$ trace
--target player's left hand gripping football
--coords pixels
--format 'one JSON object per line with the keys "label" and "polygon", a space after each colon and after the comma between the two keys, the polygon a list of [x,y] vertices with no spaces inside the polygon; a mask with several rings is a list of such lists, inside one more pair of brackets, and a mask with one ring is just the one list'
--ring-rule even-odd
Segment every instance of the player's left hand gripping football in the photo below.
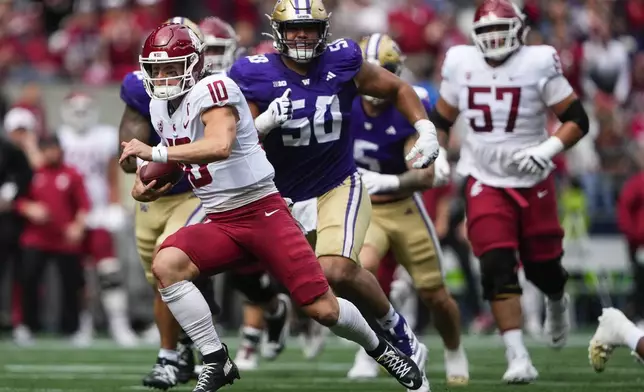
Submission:
{"label": "player's left hand gripping football", "polygon": [[419,136],[414,145],[406,156],[406,161],[411,161],[418,157],[411,165],[415,168],[425,168],[432,164],[437,158],[439,154],[439,148],[440,146],[437,139],[436,129],[433,123],[428,120],[419,120],[414,125],[419,135]]}
{"label": "player's left hand gripping football", "polygon": [[280,126],[284,124],[288,120],[292,119],[293,111],[293,107],[292,102],[290,98],[291,90],[290,88],[287,88],[281,97],[277,98],[271,102],[268,108],[271,112],[274,122],[275,126]]}
{"label": "player's left hand gripping football", "polygon": [[367,190],[370,195],[379,193],[395,191],[400,188],[400,179],[395,175],[383,174],[367,170],[362,168],[358,168],[358,171],[361,175],[361,179]]}
{"label": "player's left hand gripping football", "polygon": [[157,183],[157,180],[153,180],[146,185],[141,181],[140,174],[140,165],[137,169],[134,183],[131,195],[136,200],[140,202],[151,202],[157,199],[172,188],[172,184],[170,183],[165,184],[162,188],[154,189]]}
{"label": "player's left hand gripping football", "polygon": [[145,161],[152,161],[152,147],[136,139],[133,139],[128,142],[122,142],[121,144],[123,151],[119,160],[119,163],[123,162],[126,159],[131,156],[137,157]]}
{"label": "player's left hand gripping football", "polygon": [[546,155],[539,146],[535,146],[521,150],[515,153],[512,158],[513,162],[517,165],[518,170],[523,173],[534,175],[541,175],[554,168],[554,164],[549,156]]}

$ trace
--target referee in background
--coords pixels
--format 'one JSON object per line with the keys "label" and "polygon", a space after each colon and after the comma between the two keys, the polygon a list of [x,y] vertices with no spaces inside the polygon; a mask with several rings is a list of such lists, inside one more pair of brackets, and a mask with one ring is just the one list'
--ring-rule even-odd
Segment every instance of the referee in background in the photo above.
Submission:
{"label": "referee in background", "polygon": [[[27,193],[32,179],[33,173],[28,157],[23,150],[26,148],[30,151],[35,143],[35,136],[33,132],[37,124],[36,118],[30,111],[20,108],[15,108],[6,113],[4,120],[4,134],[0,135],[0,250],[0,282],[4,282],[8,269],[13,271],[11,282],[19,281],[19,271],[21,252],[19,241],[24,222],[22,217],[16,213],[14,201]],[[10,284],[11,289],[14,293],[12,304],[14,311],[21,308],[14,303],[20,299],[15,284]],[[20,324],[21,314],[14,314],[13,325]],[[15,329],[14,337],[18,342],[20,339],[20,329]],[[6,289],[2,294],[8,294]]]}

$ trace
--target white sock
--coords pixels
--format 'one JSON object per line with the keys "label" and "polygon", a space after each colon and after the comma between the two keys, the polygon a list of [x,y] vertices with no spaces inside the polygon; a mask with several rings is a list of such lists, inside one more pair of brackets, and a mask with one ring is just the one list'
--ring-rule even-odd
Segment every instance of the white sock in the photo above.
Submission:
{"label": "white sock", "polygon": [[522,332],[521,328],[512,330],[505,331],[502,335],[506,348],[515,354],[518,358],[519,356],[528,355],[528,353],[523,341]]}
{"label": "white sock", "polygon": [[634,325],[631,325],[626,331],[625,336],[626,343],[629,348],[633,351],[635,351],[638,345],[639,340],[644,339],[644,331],[641,330]]}
{"label": "white sock", "polygon": [[242,339],[241,346],[253,348],[257,348],[260,342],[262,333],[263,331],[254,327],[244,326],[241,331],[241,335]]}
{"label": "white sock", "polygon": [[170,286],[159,289],[162,299],[168,306],[175,318],[182,328],[191,339],[203,355],[206,355],[221,350],[223,346],[220,341],[214,326],[210,309],[205,299],[201,293],[192,282],[186,281],[181,281]]}
{"label": "white sock", "polygon": [[101,293],[101,297],[102,303],[110,324],[112,328],[123,329],[130,329],[128,311],[127,294],[124,288],[117,287],[103,290]]}
{"label": "white sock", "polygon": [[377,320],[378,324],[385,330],[389,330],[393,328],[397,325],[400,320],[399,314],[395,311],[394,307],[390,304],[389,310],[385,316]]}
{"label": "white sock", "polygon": [[177,362],[178,360],[178,352],[174,350],[170,350],[161,348],[158,354],[158,358],[161,358],[166,359],[173,362]]}
{"label": "white sock", "polygon": [[337,298],[339,306],[339,316],[336,324],[329,329],[336,335],[359,344],[368,352],[375,350],[379,344],[379,339],[375,332],[370,327],[358,309],[350,302],[342,298]]}

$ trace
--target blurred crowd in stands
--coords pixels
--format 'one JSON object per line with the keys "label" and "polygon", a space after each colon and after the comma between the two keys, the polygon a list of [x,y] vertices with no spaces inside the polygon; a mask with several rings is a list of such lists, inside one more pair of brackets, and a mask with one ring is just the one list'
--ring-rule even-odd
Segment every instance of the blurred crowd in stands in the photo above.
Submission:
{"label": "blurred crowd in stands", "polygon": [[[593,119],[592,136],[557,163],[563,180],[560,184],[584,191],[588,219],[594,231],[615,232],[615,207],[621,186],[643,163],[644,129],[644,56],[644,0],[519,0],[532,28],[528,39],[530,44],[550,44],[559,50],[564,72],[579,95],[583,96]],[[126,73],[138,68],[137,61],[141,43],[147,32],[170,16],[179,15],[198,20],[207,15],[216,15],[232,23],[239,35],[240,45],[249,53],[270,50],[270,44],[261,33],[269,30],[264,14],[269,13],[274,1],[261,0],[0,0],[0,81],[47,83],[72,80],[91,85],[119,83]],[[468,1],[423,0],[326,0],[326,4],[332,13],[332,36],[357,38],[368,33],[388,31],[398,42],[408,58],[408,79],[429,89],[435,96],[440,77],[440,66],[445,50],[454,45],[468,43],[475,3]],[[28,104],[31,98],[28,90],[23,100]]]}

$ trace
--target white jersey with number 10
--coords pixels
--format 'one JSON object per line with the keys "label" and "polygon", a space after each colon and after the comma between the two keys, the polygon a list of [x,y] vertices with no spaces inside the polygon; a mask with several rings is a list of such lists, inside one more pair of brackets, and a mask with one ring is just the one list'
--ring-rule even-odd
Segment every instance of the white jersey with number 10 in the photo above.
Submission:
{"label": "white jersey with number 10", "polygon": [[491,67],[474,46],[454,46],[447,52],[442,71],[441,97],[449,104],[459,109],[468,128],[461,150],[461,157],[457,167],[459,174],[472,177],[489,186],[500,187],[532,187],[544,178],[519,172],[512,160],[513,154],[519,150],[541,143],[549,136],[546,130],[546,112],[549,107],[561,102],[573,93],[573,89],[563,75],[558,55],[553,47],[545,46],[524,46],[498,67]]}
{"label": "white jersey with number 10", "polygon": [[204,165],[190,164],[185,165],[186,174],[194,190],[195,195],[199,197],[207,213],[216,213],[240,207],[278,191],[273,182],[274,170],[259,142],[250,108],[236,83],[221,73],[203,78],[184,97],[179,106],[171,116],[168,112],[168,102],[154,99],[150,103],[151,120],[156,131],[168,145],[180,145],[203,139],[205,127],[201,119],[201,114],[208,109],[215,107],[229,106],[235,109],[238,117],[236,135],[231,154],[228,159]]}

